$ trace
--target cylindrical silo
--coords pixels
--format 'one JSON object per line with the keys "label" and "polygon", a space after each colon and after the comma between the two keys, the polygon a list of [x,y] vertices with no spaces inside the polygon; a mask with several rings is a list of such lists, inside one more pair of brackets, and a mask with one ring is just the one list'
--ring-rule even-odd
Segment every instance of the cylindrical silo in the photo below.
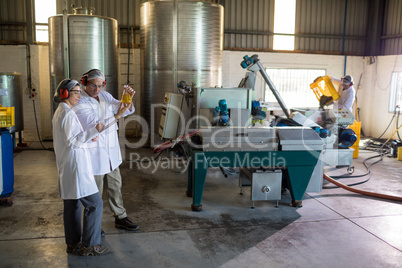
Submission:
{"label": "cylindrical silo", "polygon": [[[140,28],[141,42],[142,90],[141,115],[154,127],[153,132],[158,132],[160,113],[158,109],[152,111],[151,105],[163,102],[164,92],[177,92],[177,82],[184,81],[191,85],[194,81],[197,87],[213,87],[222,85],[223,22],[223,9],[222,5],[198,1],[160,1],[156,0],[143,3],[140,8],[141,18]],[[156,116],[151,120],[152,113]]]}
{"label": "cylindrical silo", "polygon": [[22,86],[21,73],[11,72],[9,73],[0,73],[0,104],[4,107],[15,107],[15,124],[10,130],[11,133],[23,131],[24,130],[23,109]]}
{"label": "cylindrical silo", "polygon": [[116,19],[105,17],[92,15],[91,9],[82,8],[78,8],[76,14],[59,15],[50,17],[48,21],[49,27],[49,51],[51,94],[51,100],[53,100],[53,96],[59,82],[67,76],[80,82],[83,74],[87,71],[94,68],[102,70],[106,77],[106,85],[105,89],[109,92],[116,98],[118,98],[119,57],[118,50],[118,23]]}

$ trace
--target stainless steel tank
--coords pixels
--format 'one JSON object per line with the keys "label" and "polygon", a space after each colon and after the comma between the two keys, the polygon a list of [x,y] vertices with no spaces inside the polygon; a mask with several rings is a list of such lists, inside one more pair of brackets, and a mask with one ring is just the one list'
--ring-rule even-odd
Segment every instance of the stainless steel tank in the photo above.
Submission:
{"label": "stainless steel tank", "polygon": [[141,105],[142,115],[146,121],[153,124],[153,132],[157,132],[159,127],[160,113],[158,109],[154,111],[155,117],[152,122],[151,118],[151,105],[163,102],[165,92],[177,92],[177,82],[184,81],[191,85],[194,81],[196,86],[209,87],[220,86],[222,82],[223,27],[223,9],[221,5],[199,1],[157,1],[144,2],[140,8],[141,20],[140,24],[142,80]]}
{"label": "stainless steel tank", "polygon": [[8,73],[0,73],[0,104],[4,107],[15,107],[15,126],[11,127],[10,131],[11,133],[23,131],[24,130],[23,109],[22,86],[21,73],[12,72]]}
{"label": "stainless steel tank", "polygon": [[118,23],[116,19],[105,17],[92,15],[92,10],[88,10],[84,8],[78,8],[77,14],[66,14],[67,27],[63,25],[64,15],[53,16],[48,19],[49,29],[49,58],[50,66],[51,100],[53,100],[53,96],[59,82],[65,78],[68,73],[70,78],[75,79],[80,82],[83,74],[87,71],[94,68],[102,70],[106,77],[106,85],[105,89],[116,98],[118,93],[119,60],[118,45]]}

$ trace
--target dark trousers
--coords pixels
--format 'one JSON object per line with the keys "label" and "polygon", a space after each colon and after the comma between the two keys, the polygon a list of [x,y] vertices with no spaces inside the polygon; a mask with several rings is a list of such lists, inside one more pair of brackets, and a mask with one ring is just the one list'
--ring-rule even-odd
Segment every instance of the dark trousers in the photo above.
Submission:
{"label": "dark trousers", "polygon": [[[98,191],[98,193],[75,200],[72,199],[64,200],[64,216],[63,214],[66,245],[67,244],[75,244],[81,241],[81,235],[82,237],[82,245],[89,247],[100,244],[101,240],[101,226],[102,218],[103,202]],[[81,232],[81,224],[82,206],[84,206],[84,212],[83,227]]]}

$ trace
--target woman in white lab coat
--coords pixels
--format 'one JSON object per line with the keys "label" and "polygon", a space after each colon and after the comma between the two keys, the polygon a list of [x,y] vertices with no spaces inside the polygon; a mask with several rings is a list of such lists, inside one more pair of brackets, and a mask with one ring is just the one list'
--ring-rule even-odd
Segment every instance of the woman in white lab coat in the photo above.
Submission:
{"label": "woman in white lab coat", "polygon": [[[102,255],[109,251],[109,248],[100,245],[101,239],[101,227],[103,203],[99,193],[92,170],[91,162],[86,147],[96,139],[98,135],[104,128],[104,124],[98,124],[94,128],[84,131],[72,107],[77,104],[81,96],[81,92],[79,84],[76,80],[64,79],[58,86],[54,96],[54,101],[60,104],[54,114],[52,121],[53,127],[53,140],[59,177],[59,193],[64,202],[64,214],[63,214],[65,234],[65,238],[67,246],[67,253],[86,255]],[[81,232],[81,223],[82,205],[85,208],[84,213],[83,228]]]}

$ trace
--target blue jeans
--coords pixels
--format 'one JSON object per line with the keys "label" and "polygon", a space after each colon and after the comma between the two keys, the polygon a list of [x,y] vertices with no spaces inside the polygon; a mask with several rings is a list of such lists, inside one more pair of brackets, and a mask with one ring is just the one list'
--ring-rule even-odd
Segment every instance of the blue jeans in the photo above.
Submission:
{"label": "blue jeans", "polygon": [[[102,218],[103,202],[98,191],[98,193],[75,200],[74,199],[64,200],[64,216],[63,214],[66,245],[67,244],[75,244],[81,241],[81,235],[82,237],[82,245],[89,247],[100,244],[101,240],[101,226]],[[82,206],[84,206],[84,211],[83,228],[81,233],[81,224]]]}

